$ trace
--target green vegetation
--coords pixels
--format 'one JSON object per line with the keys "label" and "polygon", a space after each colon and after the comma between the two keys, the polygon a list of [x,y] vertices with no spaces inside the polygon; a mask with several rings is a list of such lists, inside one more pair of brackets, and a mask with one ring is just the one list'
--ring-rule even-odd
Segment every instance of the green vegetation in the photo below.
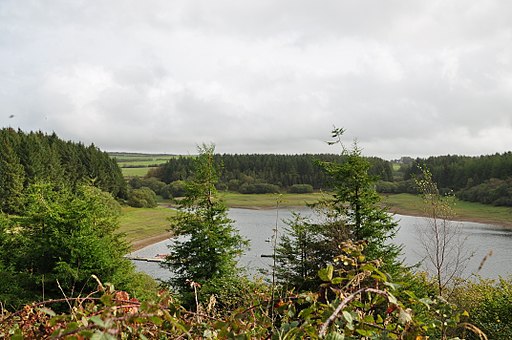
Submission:
{"label": "green vegetation", "polygon": [[[179,290],[186,306],[192,306],[198,295],[198,290],[202,301],[206,301],[210,295],[214,295],[219,303],[225,304],[235,296],[239,287],[241,274],[237,266],[238,259],[249,243],[240,236],[227,214],[227,206],[220,200],[215,186],[218,182],[217,171],[214,161],[214,146],[203,145],[199,150],[200,154],[195,160],[195,169],[192,181],[186,183],[186,193],[184,198],[179,201],[179,210],[177,216],[171,220],[171,226],[174,233],[178,236],[185,236],[186,240],[176,240],[173,245],[164,263],[174,274],[169,283],[171,287]],[[191,284],[194,288],[195,296],[189,291]]]}
{"label": "green vegetation", "polygon": [[63,296],[76,297],[83,291],[91,291],[98,285],[91,279],[91,275],[102,277],[120,287],[136,289],[132,286],[139,274],[135,273],[133,265],[123,257],[128,251],[128,244],[115,234],[120,205],[109,194],[91,186],[78,186],[73,192],[68,188],[57,188],[48,184],[32,184],[23,196],[23,208],[18,215],[2,216],[0,234],[0,266],[2,273],[0,283],[0,299],[4,306],[15,307],[34,300],[55,299]]}
{"label": "green vegetation", "polygon": [[[389,195],[381,202],[376,192],[375,177],[388,178],[388,189],[409,188],[413,178],[401,181],[408,172],[402,166],[391,175],[389,163],[363,157],[356,144],[350,151],[343,147],[341,156],[317,160],[310,169],[306,161],[311,156],[216,156],[213,146],[202,146],[199,156],[165,163],[177,165],[169,178],[169,166],[158,167],[144,178],[131,178],[129,188],[119,182],[120,168],[95,147],[63,142],[56,137],[35,133],[26,134],[5,128],[0,134],[0,192],[3,212],[0,217],[0,338],[28,338],[199,338],[280,339],[291,338],[334,339],[362,338],[369,339],[488,339],[481,329],[494,339],[508,339],[511,335],[512,278],[495,281],[439,281],[439,275],[415,272],[396,262],[397,248],[389,244],[397,227],[384,207],[393,202],[402,209],[424,210],[419,196]],[[235,230],[223,199],[231,206],[255,207],[296,206],[312,203],[320,219],[310,220],[297,216],[288,224],[287,232],[280,240],[274,239],[273,283],[245,278],[235,265],[246,244]],[[155,281],[134,272],[134,266],[124,257],[131,242],[159,235],[170,227],[175,235],[185,236],[171,248],[164,264],[175,272],[167,289],[157,293]],[[147,208],[122,207],[122,227],[118,230],[120,205],[130,192],[167,196],[179,207],[178,212],[163,207]],[[428,195],[432,225],[443,225],[446,216],[435,201],[447,187],[439,189],[430,181]],[[250,194],[217,192],[251,187],[259,191],[279,185],[279,191],[308,191],[303,194]],[[331,191],[327,194],[309,192],[320,183]],[[455,201],[462,208],[478,213],[477,205]],[[219,177],[220,160],[227,164],[228,177]],[[150,162],[140,156],[126,156],[125,162]],[[334,143],[339,143],[343,129],[334,129]],[[507,181],[489,181],[482,179],[480,183],[500,186]],[[300,177],[319,170],[319,177]],[[434,230],[434,237],[443,238],[443,232]],[[510,220],[508,210],[499,210]],[[445,243],[441,248],[454,248]]]}
{"label": "green vegetation", "polygon": [[232,192],[221,192],[220,195],[226,202],[229,207],[244,208],[275,208],[277,195],[281,199],[280,207],[302,207],[318,201],[323,197],[323,193],[295,194],[244,194]]}
{"label": "green vegetation", "polygon": [[[309,184],[316,190],[328,188],[327,176],[321,168],[315,162],[319,161],[332,162],[343,162],[344,155],[326,154],[281,155],[265,154],[239,155],[217,154],[214,161],[222,167],[222,173],[219,179],[218,189],[247,193],[266,193],[278,191],[286,192],[292,186],[298,184]],[[147,177],[155,177],[168,184],[180,180],[187,180],[193,171],[193,157],[185,156],[179,156],[171,159],[160,167],[149,172]],[[371,163],[370,174],[377,176],[383,180],[392,181],[392,172],[390,163],[375,157],[366,158]]]}
{"label": "green vegetation", "polygon": [[90,184],[119,198],[126,198],[126,185],[120,169],[107,153],[101,151],[93,145],[85,146],[80,143],[67,142],[60,139],[54,134],[48,135],[38,132],[25,133],[20,130],[16,131],[10,128],[0,129],[0,209],[7,213],[17,213],[20,208],[20,198],[25,190],[32,184],[40,182],[51,183],[73,189],[83,184]]}
{"label": "green vegetation", "polygon": [[155,208],[144,208],[122,207],[118,232],[125,235],[127,241],[132,243],[138,241],[168,233],[169,227],[169,218],[176,216],[176,211],[163,206],[159,206]]}
{"label": "green vegetation", "polygon": [[143,177],[147,175],[149,171],[150,171],[157,168],[155,167],[138,167],[130,168],[125,167],[121,168],[123,176],[127,178],[138,176],[139,177]]}
{"label": "green vegetation", "polygon": [[[479,203],[467,202],[456,199],[454,199],[454,205],[453,207],[455,220],[464,220],[471,221],[508,226],[512,225],[512,208],[506,207],[499,207],[487,205]],[[394,194],[383,196],[383,204],[389,207],[390,210],[397,213],[407,215],[424,215],[424,210],[421,196],[410,194]]]}
{"label": "green vegetation", "polygon": [[335,140],[329,144],[340,144],[345,162],[319,162],[321,167],[329,177],[333,190],[332,195],[327,196],[314,205],[315,216],[313,221],[297,216],[288,225],[287,232],[279,243],[276,257],[277,263],[274,268],[281,283],[299,290],[304,289],[308,290],[320,283],[316,274],[321,268],[332,264],[332,260],[339,252],[339,245],[345,242],[359,242],[364,240],[366,244],[364,254],[367,259],[371,260],[382,259],[387,270],[396,271],[399,266],[397,262],[399,248],[388,241],[396,234],[397,224],[389,213],[379,205],[380,198],[375,189],[375,178],[369,175],[370,162],[361,156],[361,152],[355,143],[350,150],[341,145],[341,137],[344,129],[335,129],[332,136]]}

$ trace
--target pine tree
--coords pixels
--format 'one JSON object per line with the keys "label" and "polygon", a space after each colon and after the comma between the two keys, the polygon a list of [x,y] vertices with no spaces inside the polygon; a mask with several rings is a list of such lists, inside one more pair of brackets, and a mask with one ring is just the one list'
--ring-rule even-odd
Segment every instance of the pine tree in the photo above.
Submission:
{"label": "pine tree", "polygon": [[17,213],[21,206],[21,197],[23,192],[25,177],[24,169],[17,154],[17,135],[15,131],[11,129],[0,130],[0,210],[6,213]]}
{"label": "pine tree", "polygon": [[349,238],[354,241],[366,240],[368,244],[365,253],[371,260],[379,258],[383,259],[386,264],[391,265],[395,262],[400,251],[399,247],[388,242],[395,234],[398,224],[393,219],[391,214],[387,212],[385,208],[380,205],[380,197],[377,192],[375,186],[377,178],[369,174],[371,163],[361,155],[361,151],[355,142],[352,149],[346,149],[341,142],[341,135],[345,133],[343,129],[335,129],[331,132],[334,140],[328,144],[341,144],[343,160],[339,163],[335,162],[323,162],[319,163],[331,180],[333,189],[333,199],[323,202],[337,214],[344,217],[349,233]]}
{"label": "pine tree", "polygon": [[170,253],[164,265],[173,271],[173,277],[169,283],[183,293],[190,291],[189,284],[198,284],[203,286],[202,291],[205,292],[218,294],[236,279],[238,273],[237,260],[249,243],[241,237],[233,225],[233,221],[228,218],[226,205],[221,200],[215,187],[218,180],[217,168],[214,162],[214,145],[204,145],[198,148],[200,154],[195,160],[195,170],[192,181],[187,182],[187,190],[185,198],[179,202],[179,212],[176,218],[172,220],[171,229],[176,236],[180,236],[180,240],[175,241],[170,248]]}
{"label": "pine tree", "polygon": [[[313,206],[315,214],[312,218],[304,220],[296,219],[288,222],[287,235],[282,237],[277,250],[277,261],[279,265],[275,269],[282,284],[288,284],[300,289],[306,289],[319,284],[318,278],[315,271],[330,264],[333,258],[339,255],[340,245],[346,241],[363,241],[367,243],[364,255],[370,260],[380,259],[384,260],[384,268],[392,272],[398,267],[397,258],[400,248],[387,242],[396,232],[397,224],[386,210],[379,205],[380,198],[375,189],[375,178],[369,175],[370,164],[368,160],[363,157],[359,148],[355,145],[351,150],[342,147],[342,162],[320,161],[318,163],[330,179],[333,193]],[[333,134],[334,141],[328,144],[340,144],[344,129],[334,129]]]}

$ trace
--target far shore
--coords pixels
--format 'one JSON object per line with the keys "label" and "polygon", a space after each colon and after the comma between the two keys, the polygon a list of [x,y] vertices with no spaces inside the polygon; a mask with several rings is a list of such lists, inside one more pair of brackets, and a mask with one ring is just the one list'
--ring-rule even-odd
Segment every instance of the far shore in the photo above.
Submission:
{"label": "far shore", "polygon": [[[159,234],[149,237],[137,240],[133,240],[131,243],[132,252],[160,242],[170,238],[173,235],[169,232],[164,232],[166,233]],[[498,226],[508,230],[512,229],[512,221],[493,221],[483,218],[457,216],[454,220],[455,222],[459,221],[464,222],[471,222],[487,224]],[[429,217],[418,211],[400,208],[398,207],[389,207],[389,213],[407,216],[424,217]],[[251,206],[243,205],[239,206],[235,205],[230,205],[230,208],[257,210],[269,210],[276,209],[275,207],[267,206]],[[283,209],[288,209],[301,208],[305,206],[284,206]]]}

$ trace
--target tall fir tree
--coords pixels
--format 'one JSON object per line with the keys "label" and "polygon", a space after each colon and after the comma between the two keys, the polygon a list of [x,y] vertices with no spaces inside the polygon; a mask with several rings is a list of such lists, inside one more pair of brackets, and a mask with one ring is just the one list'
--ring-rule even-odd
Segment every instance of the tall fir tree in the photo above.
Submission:
{"label": "tall fir tree", "polygon": [[[331,263],[332,259],[339,255],[340,245],[346,241],[361,241],[368,242],[364,254],[369,260],[382,259],[386,270],[393,272],[398,268],[397,258],[401,248],[388,242],[396,234],[397,224],[389,213],[379,204],[380,198],[375,189],[375,178],[369,174],[370,162],[361,155],[361,150],[355,145],[351,150],[342,146],[342,160],[338,162],[320,161],[318,163],[330,179],[332,190],[332,195],[328,195],[312,207],[315,213],[312,217],[305,219],[295,219],[288,222],[287,233],[280,239],[276,259],[278,264],[275,269],[281,283],[287,284],[299,289],[309,289],[319,284],[320,281],[316,274],[317,270]],[[333,141],[328,144],[341,144],[341,137],[344,129],[334,129],[332,133]]]}
{"label": "tall fir tree", "polygon": [[21,207],[21,198],[23,190],[25,178],[25,172],[18,156],[17,150],[19,146],[18,137],[15,131],[11,129],[0,130],[0,210],[6,213],[18,213]]}
{"label": "tall fir tree", "polygon": [[214,145],[204,145],[198,148],[200,154],[195,160],[195,169],[192,180],[186,183],[186,195],[183,200],[179,201],[179,213],[171,222],[171,231],[181,239],[175,241],[170,247],[170,253],[166,259],[164,265],[174,272],[170,284],[186,296],[190,289],[190,284],[197,284],[202,286],[202,292],[222,295],[221,291],[231,284],[239,272],[237,265],[237,260],[249,243],[240,236],[227,215],[227,207],[220,198],[215,186],[218,180],[218,170],[214,160]]}

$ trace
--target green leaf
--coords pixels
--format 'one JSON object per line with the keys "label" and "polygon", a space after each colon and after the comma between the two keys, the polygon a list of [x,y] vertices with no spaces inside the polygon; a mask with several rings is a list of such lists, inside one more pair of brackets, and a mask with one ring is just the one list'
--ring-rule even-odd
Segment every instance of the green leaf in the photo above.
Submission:
{"label": "green leaf", "polygon": [[374,335],[374,331],[370,330],[361,329],[357,329],[356,332],[361,335],[365,337],[372,337],[370,336]]}
{"label": "green leaf", "polygon": [[398,300],[390,293],[388,293],[388,301],[393,304],[398,305]]}
{"label": "green leaf", "polygon": [[332,265],[329,265],[325,268],[323,268],[318,271],[318,275],[321,280],[327,282],[331,282],[333,275],[334,269]]}
{"label": "green leaf", "polygon": [[347,311],[343,311],[342,313],[345,320],[350,324],[353,322],[353,318],[351,314]]}
{"label": "green leaf", "polygon": [[56,313],[52,310],[48,308],[44,307],[40,307],[42,308],[38,308],[36,309],[52,317],[56,316]]}
{"label": "green leaf", "polygon": [[325,338],[325,340],[344,340],[345,338],[344,334],[343,334],[336,332],[330,332]]}
{"label": "green leaf", "polygon": [[96,325],[100,327],[105,328],[105,322],[99,317],[101,316],[96,315],[91,317],[90,317],[89,321],[93,322]]}

